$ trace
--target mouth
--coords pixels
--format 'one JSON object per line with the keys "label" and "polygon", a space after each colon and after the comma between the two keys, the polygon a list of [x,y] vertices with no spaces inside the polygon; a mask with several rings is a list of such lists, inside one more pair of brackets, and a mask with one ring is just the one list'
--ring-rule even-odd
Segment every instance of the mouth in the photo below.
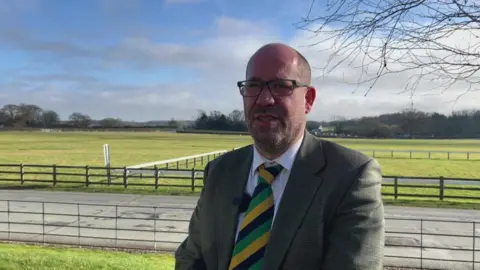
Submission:
{"label": "mouth", "polygon": [[279,118],[273,115],[265,114],[261,114],[263,115],[256,115],[254,118],[254,120],[262,122],[266,122],[279,121]]}

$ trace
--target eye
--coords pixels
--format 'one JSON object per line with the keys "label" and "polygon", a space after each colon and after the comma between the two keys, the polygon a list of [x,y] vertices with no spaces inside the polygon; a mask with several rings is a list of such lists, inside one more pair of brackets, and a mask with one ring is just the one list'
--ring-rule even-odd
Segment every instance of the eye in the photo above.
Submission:
{"label": "eye", "polygon": [[262,84],[262,83],[255,81],[247,81],[249,82],[245,82],[244,85],[245,88],[260,88]]}
{"label": "eye", "polygon": [[293,86],[291,82],[290,81],[278,80],[279,81],[274,81],[270,84],[272,88],[281,89],[288,89],[288,90],[292,89]]}

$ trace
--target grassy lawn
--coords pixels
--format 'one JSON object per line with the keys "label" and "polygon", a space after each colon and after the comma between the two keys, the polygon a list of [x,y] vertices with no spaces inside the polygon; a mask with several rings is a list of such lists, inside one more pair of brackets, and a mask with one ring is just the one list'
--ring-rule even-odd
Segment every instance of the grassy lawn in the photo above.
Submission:
{"label": "grassy lawn", "polygon": [[71,248],[46,247],[18,244],[0,244],[0,270],[12,270],[16,269],[29,270],[48,270],[53,269],[72,270],[83,269],[87,270],[128,269],[142,269],[169,270],[174,268],[174,259],[172,255],[164,254],[137,254],[124,252]]}
{"label": "grassy lawn", "polygon": [[[196,134],[179,134],[167,132],[68,132],[56,133],[34,132],[0,132],[0,164],[5,163],[45,164],[103,166],[103,144],[110,144],[112,166],[120,167],[220,150],[228,150],[250,144],[251,140],[249,136]],[[389,153],[375,153],[377,158],[381,164],[385,175],[412,176],[435,176],[473,178],[480,178],[480,154],[470,156],[471,160],[466,160],[465,154],[452,154],[450,161],[445,155],[433,154],[429,160],[426,154],[415,154],[411,160],[408,153],[397,153],[392,160]],[[351,148],[362,150],[434,150],[455,151],[475,151],[480,152],[480,140],[392,140],[346,139],[329,139]],[[365,151],[366,154],[373,155],[370,151]]]}
{"label": "grassy lawn", "polygon": [[[159,186],[157,192],[152,185],[155,181],[152,175],[128,177],[128,188],[124,187],[122,172],[114,173],[111,186],[106,186],[105,168],[89,169],[89,186],[86,188],[85,165],[103,167],[103,144],[110,144],[112,166],[119,167],[167,159],[244,146],[251,143],[250,136],[195,134],[180,134],[165,132],[126,132],[122,133],[104,132],[47,133],[37,132],[2,132],[0,136],[0,163],[17,164],[72,165],[83,166],[75,169],[57,168],[57,173],[66,173],[57,177],[57,181],[75,181],[79,183],[59,183],[52,188],[51,168],[24,168],[25,173],[24,180],[34,180],[20,185],[20,181],[12,182],[0,181],[0,187],[14,189],[32,188],[46,190],[69,190],[95,192],[133,193],[142,194],[168,194],[195,195],[199,192],[202,180],[195,181],[195,191],[185,187],[175,187],[171,185],[192,185],[191,179],[174,179],[160,178],[158,182]],[[465,154],[451,154],[449,160],[446,154],[433,153],[429,158],[428,153],[416,153],[410,159],[410,153],[394,153],[393,159],[390,152],[376,152],[375,156],[381,164],[384,175],[401,176],[480,178],[480,155],[472,154],[468,161]],[[328,139],[349,147],[363,151],[370,156],[374,154],[371,150],[435,150],[465,152],[480,152],[480,140],[380,140],[358,139]],[[396,201],[387,196],[385,202],[400,204],[430,204],[451,206],[452,199],[447,199],[443,202],[433,198],[416,198],[401,196],[408,193],[437,195],[439,192],[438,185],[436,189],[401,187],[399,191],[399,197]],[[453,185],[448,185],[444,195],[453,196],[461,196],[480,197],[479,191],[447,189]],[[0,171],[8,171],[12,173],[0,173],[0,178],[19,179],[19,167],[0,167]],[[472,199],[454,200],[468,208],[476,207],[476,201]],[[195,168],[202,170],[206,163],[205,159],[203,164],[198,161]],[[393,193],[393,187],[384,187],[383,193]],[[188,169],[192,167],[190,162]]]}

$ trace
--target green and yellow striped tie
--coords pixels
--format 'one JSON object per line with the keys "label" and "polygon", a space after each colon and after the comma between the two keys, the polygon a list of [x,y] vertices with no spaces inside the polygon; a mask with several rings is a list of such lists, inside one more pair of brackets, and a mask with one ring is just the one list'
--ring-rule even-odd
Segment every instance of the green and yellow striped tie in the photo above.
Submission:
{"label": "green and yellow striped tie", "polygon": [[263,259],[270,236],[270,231],[272,224],[274,213],[274,203],[271,185],[275,178],[283,169],[282,165],[266,168],[262,164],[259,168],[258,182],[253,194],[252,199],[246,212],[241,226],[233,252],[229,270],[252,269],[262,269]]}

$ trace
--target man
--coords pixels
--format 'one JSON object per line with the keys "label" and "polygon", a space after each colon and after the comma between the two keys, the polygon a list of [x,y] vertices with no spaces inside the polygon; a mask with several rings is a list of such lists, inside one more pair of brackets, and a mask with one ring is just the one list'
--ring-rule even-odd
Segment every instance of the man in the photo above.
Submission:
{"label": "man", "polygon": [[311,111],[316,95],[316,89],[310,85],[311,73],[309,64],[300,53],[286,45],[274,43],[263,46],[251,58],[247,65],[246,80],[238,83],[243,98],[245,115],[254,144],[225,154],[210,162],[205,168],[204,186],[190,223],[188,236],[176,252],[176,270],[196,269],[221,270],[227,269],[358,270],[382,270],[384,238],[384,211],[381,196],[381,173],[379,165],[376,161],[360,153],[331,142],[317,138],[306,131],[306,115]]}

